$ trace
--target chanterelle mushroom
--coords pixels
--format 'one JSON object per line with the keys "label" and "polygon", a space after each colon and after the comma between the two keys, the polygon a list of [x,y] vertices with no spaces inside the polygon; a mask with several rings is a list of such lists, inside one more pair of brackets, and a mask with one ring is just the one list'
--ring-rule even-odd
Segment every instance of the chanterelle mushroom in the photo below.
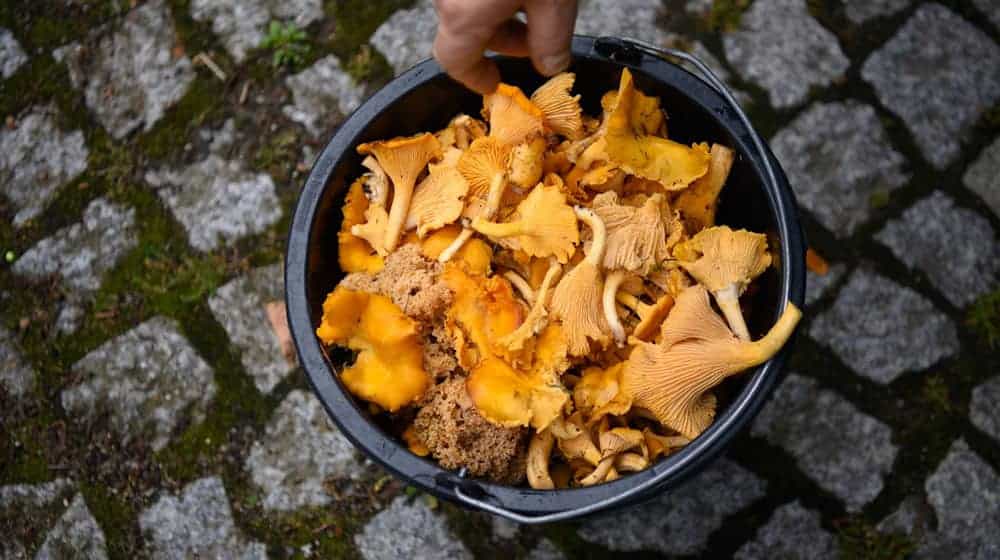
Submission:
{"label": "chanterelle mushroom", "polygon": [[524,190],[530,189],[541,179],[543,172],[543,155],[547,146],[544,138],[540,136],[513,147],[509,176],[510,182],[517,187]]}
{"label": "chanterelle mushroom", "polygon": [[606,230],[600,218],[591,210],[578,207],[574,209],[578,218],[586,223],[593,231],[593,240],[589,254],[569,272],[557,286],[553,294],[551,311],[556,318],[561,320],[567,337],[570,355],[581,356],[589,352],[589,340],[593,340],[603,345],[607,342],[609,327],[603,312],[602,303],[603,280],[600,268],[606,247]]}
{"label": "chanterelle mushroom", "polygon": [[520,326],[514,331],[499,339],[498,343],[506,348],[512,353],[520,352],[524,347],[526,342],[541,332],[545,327],[547,322],[550,288],[557,278],[562,268],[557,262],[551,262],[548,270],[536,295],[531,309]]}
{"label": "chanterelle mushroom", "polygon": [[365,177],[361,177],[353,183],[349,189],[343,209],[344,217],[338,237],[338,261],[341,269],[346,273],[359,272],[376,273],[382,269],[384,265],[383,258],[375,252],[369,243],[352,233],[352,227],[363,225],[365,220],[365,214],[369,207],[369,201],[364,192]]}
{"label": "chanterelle mushroom", "polygon": [[[492,217],[499,208],[508,178],[507,174],[511,159],[511,150],[493,137],[484,137],[474,141],[470,147],[459,160],[457,169],[468,184],[468,191],[466,197],[464,215],[469,218],[483,217],[488,219]],[[472,236],[474,231],[465,227],[462,232],[449,247],[438,256],[439,262],[448,262]]]}
{"label": "chanterelle mushroom", "polygon": [[603,264],[608,271],[620,269],[645,275],[663,261],[670,258],[670,248],[669,241],[674,238],[672,231],[668,231],[662,215],[662,207],[665,203],[662,193],[647,198],[640,208],[621,203],[616,192],[610,191],[597,195],[593,201],[593,210],[603,221],[607,230],[607,247]]}
{"label": "chanterelle mushroom", "polygon": [[674,207],[681,212],[685,226],[690,234],[695,234],[703,229],[714,225],[719,195],[728,177],[734,158],[734,152],[730,149],[719,144],[712,144],[710,154],[710,163],[707,173],[695,181],[686,189],[680,192],[673,203]]}
{"label": "chanterelle mushroom", "polygon": [[429,175],[417,186],[411,201],[406,223],[406,230],[416,228],[418,236],[422,238],[430,231],[438,229],[457,220],[464,209],[464,198],[469,186],[455,167],[435,165],[431,164]]}
{"label": "chanterelle mushroom", "polygon": [[662,296],[653,304],[647,304],[634,295],[619,291],[616,295],[616,300],[620,303],[633,311],[641,319],[634,329],[631,336],[643,341],[651,341],[662,323],[671,310],[674,304],[674,299],[669,293]]}
{"label": "chanterelle mushroom", "polygon": [[529,444],[526,472],[528,481],[531,487],[535,489],[553,489],[555,485],[549,473],[549,460],[555,439],[552,433],[546,429],[534,434]]}
{"label": "chanterelle mushroom", "polygon": [[373,154],[384,171],[391,179],[393,184],[393,199],[385,230],[384,246],[386,251],[392,252],[398,243],[410,204],[413,191],[418,177],[430,161],[441,156],[441,147],[434,134],[424,133],[408,138],[398,138],[390,140],[361,144],[357,149],[360,154]]}
{"label": "chanterelle mushroom", "polygon": [[340,344],[358,352],[355,362],[340,374],[341,379],[350,392],[391,412],[418,400],[432,383],[430,377],[423,368],[423,354],[420,336],[415,322],[404,314],[388,297],[350,290],[338,286],[324,301],[322,321],[315,334],[326,344]]}
{"label": "chanterelle mushroom", "polygon": [[618,416],[625,415],[630,409],[632,405],[632,397],[622,390],[621,380],[624,364],[621,362],[604,369],[594,366],[589,367],[584,370],[580,380],[573,388],[573,398],[575,406],[586,419],[585,424],[590,425],[600,421],[609,414]]}
{"label": "chanterelle mushroom", "polygon": [[575,141],[584,135],[584,129],[581,109],[579,103],[580,96],[571,96],[570,91],[575,83],[575,74],[564,72],[553,77],[535,91],[531,97],[531,102],[543,112],[544,122],[553,132]]}
{"label": "chanterelle mushroom", "polygon": [[659,344],[641,343],[636,345],[626,364],[622,378],[624,390],[632,396],[634,405],[648,410],[665,426],[689,438],[697,437],[711,422],[715,413],[715,397],[707,392],[727,377],[764,362],[778,352],[792,333],[801,316],[800,311],[792,304],[788,304],[778,321],[762,339],[753,342],[740,340],[734,336],[725,323],[712,309],[707,292],[702,285],[694,285],[680,294],[673,309],[661,327],[662,340]]}
{"label": "chanterelle mushroom", "polygon": [[711,291],[734,333],[743,340],[749,340],[750,336],[739,305],[739,299],[750,282],[770,266],[771,258],[767,251],[767,240],[765,235],[742,230],[734,231],[726,226],[716,226],[701,231],[688,241],[678,244],[674,250],[674,256],[679,259],[680,265],[700,283]]}
{"label": "chanterelle mushroom", "polygon": [[542,111],[529,100],[518,87],[500,83],[495,92],[484,97],[484,113],[488,114],[489,126],[489,136],[495,138],[507,146],[514,146],[540,135],[544,132]]}
{"label": "chanterelle mushroom", "polygon": [[557,187],[549,187],[539,184],[531,192],[518,206],[510,222],[502,223],[490,222],[477,217],[472,223],[472,228],[488,237],[503,242],[512,239],[514,244],[507,243],[531,256],[542,257],[554,256],[561,263],[566,263],[575,250],[575,246],[579,240],[576,215],[571,207],[566,204],[565,196]]}
{"label": "chanterelle mushroom", "polygon": [[611,161],[619,166],[630,174],[659,182],[665,190],[679,190],[685,188],[693,181],[706,173],[710,157],[707,144],[699,144],[689,147],[667,139],[653,135],[651,115],[659,112],[658,105],[653,112],[651,105],[643,101],[647,98],[635,89],[631,72],[627,68],[623,70],[615,108],[607,118],[605,137],[607,142],[606,151]]}

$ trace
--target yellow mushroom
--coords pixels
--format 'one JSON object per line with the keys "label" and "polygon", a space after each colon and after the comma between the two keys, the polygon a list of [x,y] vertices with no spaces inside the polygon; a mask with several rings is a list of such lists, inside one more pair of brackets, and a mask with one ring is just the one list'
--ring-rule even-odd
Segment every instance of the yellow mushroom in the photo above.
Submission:
{"label": "yellow mushroom", "polygon": [[653,135],[662,123],[662,115],[657,104],[646,101],[650,99],[636,89],[630,72],[627,68],[623,70],[614,110],[608,115],[605,134],[606,142],[606,152],[610,160],[630,174],[655,181],[668,191],[683,189],[707,172],[710,157],[707,144],[699,144],[689,147],[670,140]]}
{"label": "yellow mushroom", "polygon": [[566,263],[575,250],[575,246],[579,241],[576,213],[566,202],[565,195],[557,188],[538,184],[518,206],[510,222],[502,223],[490,222],[481,218],[474,219],[471,227],[478,232],[494,240],[523,251],[530,256],[539,257],[553,256],[561,263]]}
{"label": "yellow mushroom", "polygon": [[579,482],[581,486],[590,486],[605,481],[608,475],[612,469],[614,464],[615,459],[614,455],[609,457],[602,458],[595,468],[586,476],[581,478]]}
{"label": "yellow mushroom", "polygon": [[571,461],[577,459],[585,461],[592,467],[596,467],[601,460],[601,454],[599,450],[592,440],[590,435],[586,430],[582,430],[579,436],[568,439],[557,439],[560,452],[567,461]]}
{"label": "yellow mushroom", "polygon": [[558,373],[546,367],[534,367],[527,371],[516,370],[498,357],[488,356],[472,369],[466,382],[468,393],[482,416],[494,424],[506,427],[531,426],[537,430],[546,429],[555,418],[559,417],[563,408],[569,397],[568,391],[559,382]]}
{"label": "yellow mushroom", "polygon": [[788,305],[778,321],[761,340],[750,342],[737,339],[723,321],[712,309],[707,292],[703,286],[696,285],[687,289],[678,297],[674,307],[661,328],[662,341],[658,344],[640,343],[633,349],[622,375],[623,389],[632,396],[634,405],[649,410],[662,425],[692,439],[701,433],[712,421],[715,411],[715,398],[707,391],[727,377],[764,362],[778,352],[792,333],[802,313],[792,304]]}
{"label": "yellow mushroom", "polygon": [[[493,249],[481,239],[472,239],[463,245],[450,262],[459,263],[463,270],[469,274],[480,276],[485,276],[489,274],[493,257]],[[427,258],[434,260],[461,235],[462,228],[456,224],[451,224],[433,232],[421,241],[421,254]]]}
{"label": "yellow mushroom", "polygon": [[575,82],[575,73],[564,72],[554,76],[536,90],[531,97],[531,102],[542,111],[545,124],[554,132],[571,140],[576,140],[582,137],[584,133],[584,128],[581,109],[579,103],[580,96],[571,96],[570,92]]}
{"label": "yellow mushroom", "polygon": [[546,429],[536,432],[532,437],[528,449],[526,472],[529,485],[534,489],[552,489],[556,486],[549,472],[549,460],[554,443],[555,437],[550,430]]}
{"label": "yellow mushroom", "polygon": [[624,453],[614,457],[614,469],[619,472],[637,472],[643,470],[649,466],[650,462],[648,459],[637,453]]}
{"label": "yellow mushroom", "polygon": [[543,173],[543,155],[547,146],[544,138],[540,136],[533,139],[517,145],[513,148],[509,174],[509,180],[515,187],[524,190],[530,189],[541,180]]}
{"label": "yellow mushroom", "polygon": [[420,334],[414,321],[408,317],[387,297],[338,287],[324,300],[322,321],[315,334],[327,345],[337,344],[358,351],[356,361],[341,372],[340,379],[351,393],[392,413],[418,400],[431,385],[431,378],[423,368],[423,352]]}
{"label": "yellow mushroom", "polygon": [[[464,215],[469,218],[481,217],[487,219],[492,218],[498,209],[508,181],[508,170],[511,159],[511,150],[495,138],[485,137],[474,141],[458,162],[457,169],[469,186],[466,197]],[[448,248],[441,252],[438,258],[440,262],[448,262],[473,235],[474,231],[465,227],[461,233]]]}
{"label": "yellow mushroom", "polygon": [[692,183],[688,188],[680,192],[673,202],[675,209],[679,210],[688,233],[692,235],[706,228],[714,225],[719,195],[726,182],[734,160],[734,152],[730,149],[719,144],[712,144],[710,152],[710,161],[708,170],[706,174]]}
{"label": "yellow mushroom", "polygon": [[365,214],[369,207],[369,201],[364,192],[365,177],[361,177],[353,183],[349,189],[343,208],[343,220],[338,236],[338,262],[344,273],[363,272],[373,274],[379,272],[384,266],[384,260],[364,239],[352,234],[353,227],[364,223]]}
{"label": "yellow mushroom", "polygon": [[767,240],[765,235],[742,230],[734,231],[726,226],[716,226],[701,231],[691,239],[676,246],[673,255],[679,259],[681,266],[693,277],[711,291],[734,333],[741,339],[749,340],[750,336],[740,308],[739,299],[750,282],[770,266],[771,258],[767,251]]}
{"label": "yellow mushroom", "polygon": [[535,292],[527,280],[516,272],[512,270],[506,270],[502,272],[501,276],[510,282],[513,287],[519,292],[526,303],[530,306],[535,302]]}
{"label": "yellow mushroom", "polygon": [[431,164],[428,176],[417,187],[413,195],[407,217],[405,229],[409,230],[416,228],[417,235],[422,238],[429,232],[440,228],[457,220],[464,209],[464,198],[468,190],[468,184],[455,167]]}
{"label": "yellow mushroom", "polygon": [[443,148],[454,148],[460,151],[467,150],[473,140],[487,135],[486,125],[485,123],[466,114],[460,114],[452,119],[447,127],[437,133],[437,137]]}
{"label": "yellow mushroom", "polygon": [[669,238],[673,237],[673,232],[668,230],[662,216],[662,208],[665,203],[663,195],[659,194],[648,197],[640,207],[636,207],[621,203],[616,192],[604,192],[595,197],[592,206],[593,210],[603,221],[607,230],[607,247],[603,263],[606,270],[622,270],[639,273],[645,275],[663,261],[670,258]]}
{"label": "yellow mushroom", "polygon": [[634,312],[641,320],[633,330],[632,336],[643,341],[651,341],[655,336],[662,322],[668,315],[674,304],[674,298],[669,293],[664,295],[653,304],[647,304],[634,295],[619,291],[616,295],[616,300],[620,303]]}
{"label": "yellow mushroom", "polygon": [[602,221],[592,210],[576,207],[575,211],[578,218],[588,224],[594,233],[590,253],[569,272],[557,286],[553,294],[551,310],[555,318],[561,320],[568,341],[570,356],[583,356],[590,351],[589,341],[593,340],[604,346],[608,339],[607,334],[609,328],[602,309],[602,297],[603,281],[600,267],[606,247],[606,230]]}
{"label": "yellow mushroom", "polygon": [[384,249],[389,252],[393,251],[397,246],[411,201],[411,197],[418,177],[430,161],[441,156],[441,146],[433,134],[425,133],[407,138],[400,138],[363,144],[357,147],[359,154],[373,154],[380,166],[391,179],[393,186],[392,203],[385,228]]}
{"label": "yellow mushroom", "polygon": [[620,286],[626,278],[626,273],[621,270],[614,270],[607,275],[605,279],[602,295],[602,307],[605,317],[613,338],[617,346],[621,347],[625,344],[626,336],[625,329],[621,323],[619,316],[615,298]]}
{"label": "yellow mushroom", "polygon": [[536,296],[533,305],[525,319],[518,328],[509,334],[500,338],[497,343],[506,348],[512,353],[520,352],[527,342],[540,333],[546,326],[548,313],[547,308],[549,304],[549,293],[551,286],[556,280],[562,269],[561,265],[553,261],[550,265]]}
{"label": "yellow mushroom", "polygon": [[643,433],[645,440],[645,444],[648,451],[650,461],[655,461],[659,456],[670,454],[673,449],[679,448],[689,444],[691,440],[683,436],[663,436],[655,433],[648,428],[644,428]]}
{"label": "yellow mushroom", "polygon": [[495,92],[484,97],[484,113],[488,115],[489,125],[489,136],[495,138],[507,146],[515,146],[543,134],[543,112],[529,100],[518,87],[500,83]]}

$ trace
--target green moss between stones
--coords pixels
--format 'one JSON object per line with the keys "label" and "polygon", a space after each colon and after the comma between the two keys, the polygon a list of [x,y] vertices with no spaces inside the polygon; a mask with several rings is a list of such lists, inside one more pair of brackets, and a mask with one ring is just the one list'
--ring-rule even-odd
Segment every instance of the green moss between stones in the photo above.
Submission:
{"label": "green moss between stones", "polygon": [[860,518],[854,517],[835,522],[841,550],[841,558],[845,560],[902,560],[914,551],[915,547],[914,543],[906,536],[894,533],[886,534],[880,532]]}
{"label": "green moss between stones", "polygon": [[145,155],[155,160],[165,159],[172,154],[178,153],[188,141],[191,133],[204,126],[207,122],[221,120],[225,110],[226,88],[216,77],[200,72],[184,97],[165,114],[163,118],[148,132],[139,137],[135,144]]}
{"label": "green moss between stones", "polygon": [[942,376],[938,374],[930,374],[924,379],[922,395],[924,401],[928,403],[938,411],[946,414],[951,412],[953,408],[950,398],[950,394],[948,384]]}
{"label": "green moss between stones", "polygon": [[1000,349],[1000,290],[996,290],[977,299],[969,308],[966,315],[966,324],[973,330],[984,345],[991,350]]}
{"label": "green moss between stones", "polygon": [[714,0],[711,10],[703,21],[704,31],[719,32],[730,32],[736,30],[739,26],[743,12],[750,6],[750,0]]}
{"label": "green moss between stones", "polygon": [[123,559],[136,558],[140,551],[141,543],[137,523],[138,512],[131,507],[125,502],[113,496],[105,486],[87,483],[80,483],[79,488],[87,504],[88,508],[103,530],[106,540],[110,559]]}

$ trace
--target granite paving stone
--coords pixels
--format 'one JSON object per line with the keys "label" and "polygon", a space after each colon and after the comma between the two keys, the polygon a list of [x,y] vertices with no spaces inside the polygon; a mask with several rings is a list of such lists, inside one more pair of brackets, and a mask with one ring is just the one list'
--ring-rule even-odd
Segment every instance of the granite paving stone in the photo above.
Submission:
{"label": "granite paving stone", "polygon": [[367,560],[395,560],[399,558],[411,558],[425,560],[471,560],[473,556],[459,538],[451,532],[444,517],[434,512],[422,500],[399,496],[388,507],[371,518],[360,532],[354,536],[354,542],[360,555]]}
{"label": "granite paving stone", "polygon": [[876,529],[885,534],[899,534],[907,536],[914,541],[919,541],[930,528],[930,520],[933,516],[929,506],[920,495],[912,495],[905,498],[894,511],[877,524]]}
{"label": "granite paving stone", "polygon": [[566,560],[566,556],[551,540],[543,538],[529,553],[526,560]]}
{"label": "granite paving stone", "polygon": [[663,10],[663,3],[657,0],[580,0],[575,33],[584,35],[628,37],[663,46],[668,36],[656,23]]}
{"label": "granite paving stone", "polygon": [[81,381],[61,391],[61,402],[67,413],[90,421],[105,413],[109,414],[111,425],[126,442],[141,437],[146,439],[154,450],[162,449],[177,429],[202,421],[216,393],[213,370],[198,354],[179,330],[179,325],[173,320],[158,316],[105,343],[89,353],[72,367]]}
{"label": "granite paving stone", "polygon": [[370,39],[371,44],[383,54],[397,75],[425,59],[431,57],[434,38],[436,34],[438,19],[431,0],[418,0],[411,9],[397,11],[378,27]]}
{"label": "granite paving stone", "polygon": [[9,29],[4,28],[0,28],[0,78],[6,79],[14,75],[23,64],[27,62],[28,58],[20,44]]}
{"label": "granite paving stone", "polygon": [[973,5],[981,12],[986,15],[989,20],[996,29],[1000,31],[1000,10],[995,0],[972,0]]}
{"label": "granite paving stone", "polygon": [[888,384],[906,371],[925,369],[940,360],[950,356],[960,349],[955,325],[928,300],[913,290],[863,267],[854,271],[840,291],[832,307],[815,318],[809,332],[810,337],[819,343],[830,347],[842,361],[859,374],[881,384]]}
{"label": "granite paving stone", "polygon": [[71,44],[58,54],[67,65],[73,86],[84,92],[86,104],[113,137],[120,139],[137,129],[149,130],[161,119],[166,111],[184,96],[195,76],[191,62],[187,56],[174,48],[178,43],[174,25],[165,0],[152,0],[130,11],[116,30],[97,29],[82,43]]}
{"label": "granite paving stone", "polygon": [[490,518],[493,540],[498,541],[508,541],[516,539],[520,532],[521,525],[502,517],[496,516],[491,516]]}
{"label": "granite paving stone", "polygon": [[809,560],[839,559],[839,551],[835,538],[821,526],[819,512],[807,509],[796,501],[777,508],[764,526],[759,529],[754,539],[741,547],[734,556],[738,560],[771,559],[776,558]]}
{"label": "granite paving stone", "polygon": [[47,535],[35,558],[37,560],[48,560],[78,558],[85,558],[89,560],[99,560],[108,558],[106,539],[104,533],[90,511],[82,495],[77,493],[69,506]]}
{"label": "granite paving stone", "polygon": [[845,12],[849,20],[856,24],[860,24],[872,19],[880,17],[885,17],[893,15],[910,5],[911,0],[844,0]]}
{"label": "granite paving stone", "polygon": [[53,106],[32,107],[29,113],[14,122],[14,128],[0,127],[0,193],[10,201],[16,211],[12,219],[14,227],[21,227],[29,220],[39,215],[53,198],[61,186],[75,179],[87,168],[88,151],[83,134],[80,130],[66,131],[56,125],[57,111]]}
{"label": "granite paving stone", "polygon": [[289,511],[305,507],[329,506],[334,499],[324,490],[325,483],[334,480],[345,480],[358,477],[363,471],[350,442],[333,426],[319,400],[310,392],[294,390],[284,400],[275,412],[261,439],[253,444],[246,467],[254,483],[263,493],[262,505],[266,510]]}
{"label": "granite paving stone", "polygon": [[4,328],[0,326],[0,384],[9,395],[15,397],[23,397],[34,389],[36,373],[29,363],[23,358],[13,334]]}
{"label": "granite paving stone", "polygon": [[662,495],[653,502],[630,509],[627,515],[614,514],[586,520],[578,530],[578,535],[586,541],[604,546],[615,552],[648,550],[670,555],[696,554],[706,546],[711,533],[720,528],[726,518],[753,503],[765,495],[767,483],[730,459],[720,459],[677,490]]}
{"label": "granite paving stone", "polygon": [[1000,443],[1000,376],[996,376],[972,389],[969,411],[970,421],[979,429]]}
{"label": "granite paving stone", "polygon": [[872,212],[871,197],[877,193],[887,193],[903,185],[909,178],[903,170],[905,160],[892,146],[873,107],[849,99],[845,102],[815,103],[774,136],[771,145],[787,174],[798,201],[837,237],[848,237],[870,218]]}
{"label": "granite paving stone", "polygon": [[1000,277],[1000,243],[988,220],[974,211],[956,206],[952,199],[938,190],[906,210],[900,218],[889,222],[875,237],[881,243],[889,247],[898,259],[909,267],[922,270],[938,290],[956,306],[962,307],[971,303],[979,296],[995,288]]}
{"label": "granite paving stone", "polygon": [[192,0],[190,7],[191,17],[197,21],[211,23],[212,31],[220,37],[227,50],[237,62],[242,62],[249,51],[260,46],[266,35],[267,27],[272,20],[289,21],[301,29],[324,16],[321,0]]}
{"label": "granite paving stone", "polygon": [[806,305],[811,305],[815,303],[825,296],[828,291],[839,282],[846,272],[847,268],[845,263],[837,263],[831,265],[825,275],[820,275],[811,271],[807,271],[807,276],[805,300]]}
{"label": "granite paving stone", "polygon": [[994,559],[1000,556],[1000,499],[1000,475],[962,440],[958,440],[952,446],[948,454],[935,471],[924,483],[929,502],[934,509],[938,523],[936,532],[926,537],[915,554],[919,558],[958,558],[979,560]]}
{"label": "granite paving stone", "polygon": [[842,51],[836,37],[809,14],[805,0],[756,0],[742,16],[739,30],[722,38],[726,56],[731,65],[745,79],[756,83],[768,91],[771,104],[778,109],[790,108],[805,101],[811,88],[826,87],[843,77],[849,65],[849,61]]}
{"label": "granite paving stone", "polygon": [[99,197],[89,203],[83,213],[81,221],[59,230],[55,234],[40,241],[17,259],[12,268],[14,273],[33,280],[40,280],[56,274],[64,286],[75,298],[96,291],[100,286],[103,275],[110,270],[130,251],[138,245],[134,208]]}
{"label": "granite paving stone", "polygon": [[155,188],[158,195],[185,229],[190,244],[196,249],[207,252],[232,243],[248,235],[261,233],[281,219],[282,208],[277,196],[273,179],[267,173],[254,173],[246,169],[241,160],[228,161],[212,153],[205,159],[181,169],[163,169],[146,172],[145,180]]}
{"label": "granite paving stone", "polygon": [[862,78],[871,84],[880,102],[897,115],[908,128],[925,157],[937,168],[944,168],[958,156],[961,144],[980,115],[1000,100],[1000,47],[983,32],[950,10],[938,4],[930,3],[920,6],[892,38],[865,61],[861,71]]}
{"label": "granite paving stone", "polygon": [[256,386],[262,393],[269,393],[296,367],[283,354],[279,340],[270,326],[265,310],[267,303],[284,300],[282,269],[280,263],[253,270],[219,288],[208,300],[210,310],[226,331],[230,339],[239,351],[243,367],[253,379]]}
{"label": "granite paving stone", "polygon": [[892,442],[892,431],[887,425],[857,409],[854,405],[834,391],[821,388],[815,380],[792,373],[780,385],[772,399],[753,424],[752,434],[783,448],[793,457],[800,468],[817,484],[844,501],[849,511],[858,511],[877,496],[883,487],[883,477],[891,471],[898,449]]}
{"label": "granite paving stone", "polygon": [[364,94],[364,87],[355,82],[353,78],[343,70],[339,60],[335,55],[329,55],[319,60],[312,66],[286,79],[286,84],[292,92],[294,103],[282,109],[290,119],[303,125],[314,138],[319,138],[342,118],[350,114],[361,104]]}
{"label": "granite paving stone", "polygon": [[156,503],[141,513],[138,520],[140,528],[146,536],[150,557],[157,560],[179,560],[191,558],[221,558],[246,560],[267,558],[265,545],[247,538],[234,523],[230,506],[224,485],[220,477],[210,477],[197,480],[186,486],[178,496],[163,495]]}
{"label": "granite paving stone", "polygon": [[964,174],[963,179],[965,186],[980,196],[983,200],[992,210],[994,214],[1000,217],[1000,135],[992,143],[983,150],[973,164],[971,164]]}

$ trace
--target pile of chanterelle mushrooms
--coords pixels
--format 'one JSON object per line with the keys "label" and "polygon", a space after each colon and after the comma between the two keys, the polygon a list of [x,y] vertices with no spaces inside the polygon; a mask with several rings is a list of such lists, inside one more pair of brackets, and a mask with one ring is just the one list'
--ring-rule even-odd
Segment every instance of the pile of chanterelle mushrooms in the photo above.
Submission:
{"label": "pile of chanterelle mushrooms", "polygon": [[415,454],[430,455],[447,468],[467,467],[473,475],[545,489],[597,484],[646,467],[697,437],[715,418],[716,399],[711,390],[725,378],[766,361],[782,347],[801,317],[792,305],[760,340],[752,340],[741,311],[740,296],[772,263],[765,235],[714,224],[716,204],[733,162],[733,151],[721,145],[684,145],[667,139],[668,123],[659,99],[636,90],[629,70],[623,70],[619,89],[603,95],[601,119],[582,115],[572,73],[557,75],[528,97],[517,87],[503,85],[484,98],[483,119],[459,114],[443,131],[358,145],[368,171],[349,188],[339,240],[339,263],[348,275],[326,299],[318,338],[356,351],[356,360],[338,375],[349,391],[370,404],[372,413],[391,413],[391,423]]}

